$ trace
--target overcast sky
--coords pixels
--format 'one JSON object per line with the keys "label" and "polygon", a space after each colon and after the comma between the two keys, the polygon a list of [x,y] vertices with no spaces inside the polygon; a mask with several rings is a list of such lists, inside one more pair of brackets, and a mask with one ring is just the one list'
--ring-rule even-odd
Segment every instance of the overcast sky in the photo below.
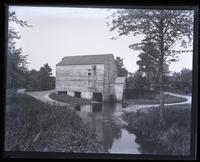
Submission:
{"label": "overcast sky", "polygon": [[[9,11],[15,11],[18,18],[26,21],[34,27],[26,27],[14,26],[21,36],[21,40],[17,40],[17,46],[22,48],[24,54],[28,54],[29,70],[34,69],[39,70],[40,67],[47,63],[52,67],[54,76],[55,74],[55,65],[65,56],[97,54],[112,54],[116,57],[117,56],[123,58],[125,67],[131,72],[135,72],[138,68],[137,63],[139,51],[134,51],[128,48],[129,44],[138,43],[142,38],[142,36],[132,37],[134,36],[123,36],[116,40],[111,40],[110,38],[116,35],[116,32],[110,32],[108,26],[106,26],[106,17],[116,10],[112,9],[108,11],[108,9],[82,8],[58,7],[30,7],[10,6]],[[170,65],[170,71],[179,71],[183,68],[188,68],[192,69],[192,53],[180,55],[180,61]]]}

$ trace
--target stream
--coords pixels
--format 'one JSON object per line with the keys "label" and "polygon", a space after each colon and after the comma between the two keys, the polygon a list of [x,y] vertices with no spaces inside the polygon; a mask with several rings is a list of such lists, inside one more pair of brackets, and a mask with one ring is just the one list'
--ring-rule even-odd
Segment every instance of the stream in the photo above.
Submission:
{"label": "stream", "polygon": [[119,115],[116,115],[121,112],[123,108],[121,103],[114,103],[112,104],[96,104],[79,106],[75,107],[75,109],[78,114],[82,119],[91,129],[95,130],[97,136],[97,140],[102,143],[104,148],[104,152],[107,152],[115,154],[165,154],[165,153],[161,147],[154,144],[145,140],[141,137],[136,136],[136,135],[127,128],[127,124],[123,121]]}

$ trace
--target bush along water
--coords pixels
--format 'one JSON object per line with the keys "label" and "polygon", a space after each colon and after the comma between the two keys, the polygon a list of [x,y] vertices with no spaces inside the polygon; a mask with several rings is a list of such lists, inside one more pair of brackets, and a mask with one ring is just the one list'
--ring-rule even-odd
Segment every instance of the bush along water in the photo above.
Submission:
{"label": "bush along water", "polygon": [[137,136],[143,137],[148,140],[152,141],[153,143],[161,145],[164,150],[166,150],[167,154],[180,155],[189,155],[190,151],[190,147],[191,119],[191,114],[190,109],[188,109],[189,105],[179,105],[175,106],[165,107],[165,126],[161,127],[159,123],[159,109],[157,108],[153,108],[146,112],[139,111],[137,112],[126,112],[123,117],[128,123],[128,129],[129,129],[134,132]]}

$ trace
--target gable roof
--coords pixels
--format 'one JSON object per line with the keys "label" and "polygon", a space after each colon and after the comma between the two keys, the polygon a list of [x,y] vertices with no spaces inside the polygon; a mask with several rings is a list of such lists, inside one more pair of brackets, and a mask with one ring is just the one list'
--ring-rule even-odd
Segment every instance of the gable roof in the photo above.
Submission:
{"label": "gable roof", "polygon": [[84,55],[74,56],[70,56],[64,57],[57,65],[56,63],[56,67],[58,64],[59,66],[62,65],[81,65],[96,64],[103,64],[110,59],[113,59],[114,61],[114,56],[111,54],[100,54],[98,55]]}

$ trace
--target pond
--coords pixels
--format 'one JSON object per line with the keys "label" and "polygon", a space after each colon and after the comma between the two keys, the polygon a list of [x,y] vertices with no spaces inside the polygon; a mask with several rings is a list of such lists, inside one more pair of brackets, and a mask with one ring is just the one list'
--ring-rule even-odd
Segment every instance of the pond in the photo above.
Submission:
{"label": "pond", "polygon": [[123,122],[123,121],[118,114],[118,113],[122,111],[123,107],[121,103],[103,104],[98,103],[100,104],[95,104],[79,106],[75,107],[75,109],[84,122],[92,129],[95,130],[97,136],[97,140],[101,142],[102,143],[104,148],[104,152],[114,153],[129,154],[165,154],[165,153],[161,147],[154,144],[150,142],[148,142],[137,136],[132,132],[128,130],[127,126]]}

